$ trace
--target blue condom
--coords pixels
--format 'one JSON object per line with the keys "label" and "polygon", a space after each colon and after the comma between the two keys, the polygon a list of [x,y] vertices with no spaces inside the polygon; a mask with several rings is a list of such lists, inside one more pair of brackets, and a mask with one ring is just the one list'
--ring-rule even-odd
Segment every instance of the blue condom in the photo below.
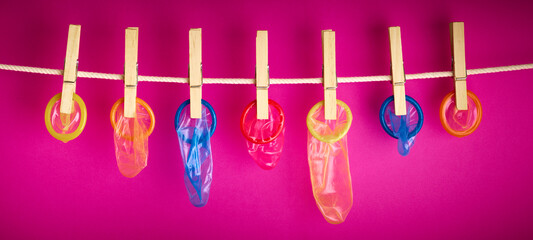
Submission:
{"label": "blue condom", "polygon": [[188,192],[190,202],[197,207],[203,207],[207,202],[209,197],[210,187],[212,180],[212,173],[213,165],[210,139],[216,128],[217,120],[216,115],[211,105],[206,101],[202,99],[202,111],[201,118],[197,119],[190,118],[190,100],[187,100],[181,104],[176,113],[175,118],[175,128],[178,135],[181,153],[185,170],[184,177],[186,188]]}
{"label": "blue condom", "polygon": [[391,96],[385,100],[381,107],[379,114],[381,124],[384,130],[392,137],[398,139],[398,151],[403,156],[407,156],[414,143],[416,136],[422,127],[424,118],[422,110],[420,106],[412,97],[406,96],[406,100],[407,114],[403,116],[397,116],[394,111],[394,97]]}

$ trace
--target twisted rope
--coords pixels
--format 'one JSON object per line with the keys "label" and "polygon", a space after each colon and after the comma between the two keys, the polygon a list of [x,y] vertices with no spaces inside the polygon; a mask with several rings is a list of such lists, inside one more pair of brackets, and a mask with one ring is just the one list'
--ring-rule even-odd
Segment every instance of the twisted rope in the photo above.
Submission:
{"label": "twisted rope", "polygon": [[[467,75],[473,75],[513,71],[533,69],[533,63],[531,64],[526,64],[495,67],[473,69],[467,70]],[[63,70],[55,69],[32,67],[14,65],[0,64],[0,70],[16,71],[23,72],[44,74],[53,75],[63,75]],[[338,77],[338,83],[344,83],[367,82],[391,81],[391,75],[380,75],[376,76],[350,77]],[[255,79],[251,78],[203,78],[203,84],[255,84]],[[271,84],[322,84],[322,78],[271,78]],[[78,77],[83,78],[88,78],[114,80],[123,80],[124,75],[120,74],[99,73],[95,72],[78,71]],[[453,76],[452,71],[443,71],[439,72],[431,72],[412,74],[406,74],[406,80],[451,77]],[[144,76],[138,75],[138,81],[153,82],[182,83],[188,83],[188,78],[149,76]]]}

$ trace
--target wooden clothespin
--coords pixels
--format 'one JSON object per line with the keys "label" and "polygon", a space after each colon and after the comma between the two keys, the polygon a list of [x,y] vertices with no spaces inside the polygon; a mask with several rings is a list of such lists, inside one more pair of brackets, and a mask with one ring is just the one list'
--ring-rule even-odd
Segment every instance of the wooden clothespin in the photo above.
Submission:
{"label": "wooden clothespin", "polygon": [[452,49],[452,59],[453,71],[455,86],[456,108],[459,110],[467,110],[467,90],[466,81],[467,73],[465,59],[465,47],[464,26],[464,22],[454,22],[450,24],[451,39]]}
{"label": "wooden clothespin", "polygon": [[73,110],[73,96],[75,92],[77,75],[78,67],[78,61],[80,40],[81,26],[79,25],[69,25],[68,39],[67,44],[67,48],[64,66],[63,81],[61,100],[60,109],[60,113],[67,114],[71,114]]}
{"label": "wooden clothespin", "polygon": [[130,118],[135,118],[136,100],[136,95],[138,79],[138,27],[130,27],[125,30],[125,54],[124,77],[125,90],[124,95],[124,116]]}
{"label": "wooden clothespin", "polygon": [[323,57],[323,78],[324,84],[324,102],[325,120],[336,120],[336,111],[337,107],[336,100],[336,89],[338,85],[336,73],[336,64],[335,41],[335,32],[331,30],[323,30],[322,33]]}
{"label": "wooden clothespin", "polygon": [[189,34],[189,74],[190,96],[190,118],[201,118],[202,110],[202,102],[201,104],[202,96],[203,75],[202,70],[202,48],[201,28],[195,29],[190,29]]}
{"label": "wooden clothespin", "polygon": [[406,115],[406,108],[405,85],[405,75],[403,63],[403,59],[400,27],[389,27],[390,50],[391,58],[391,75],[393,87],[393,91],[395,108],[395,115],[399,116],[402,115]]}
{"label": "wooden clothespin", "polygon": [[268,58],[268,35],[267,31],[257,31],[256,44],[256,66],[255,73],[256,77],[257,107],[257,119],[269,119],[268,96],[268,89],[270,85],[269,71]]}

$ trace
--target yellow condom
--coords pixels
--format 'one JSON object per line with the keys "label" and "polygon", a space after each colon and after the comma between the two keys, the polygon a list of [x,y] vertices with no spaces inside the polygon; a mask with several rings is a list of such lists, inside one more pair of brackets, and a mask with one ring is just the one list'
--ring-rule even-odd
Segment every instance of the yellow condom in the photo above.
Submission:
{"label": "yellow condom", "polygon": [[62,93],[58,93],[49,101],[45,110],[44,118],[46,127],[49,133],[55,138],[65,143],[78,137],[81,133],[86,125],[87,113],[86,105],[81,98],[77,94],[73,93],[73,106],[71,114],[60,113],[60,103]]}
{"label": "yellow condom", "polygon": [[325,220],[332,224],[336,224],[344,222],[352,207],[353,203],[353,196],[346,134],[352,122],[352,115],[350,110],[344,102],[337,100],[337,112],[336,119],[332,120],[325,120],[324,113],[323,102],[320,102],[313,107],[309,113],[307,119],[308,133],[307,150],[310,173],[310,177],[314,196],[316,203]]}

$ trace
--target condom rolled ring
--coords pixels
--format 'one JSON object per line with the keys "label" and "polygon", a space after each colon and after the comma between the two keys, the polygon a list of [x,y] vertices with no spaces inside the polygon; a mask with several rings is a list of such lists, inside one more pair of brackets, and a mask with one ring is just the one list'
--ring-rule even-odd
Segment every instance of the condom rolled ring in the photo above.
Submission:
{"label": "condom rolled ring", "polygon": [[[150,107],[146,102],[139,98],[136,98],[136,104],[140,104],[146,110],[150,117],[150,124],[146,134],[147,137],[150,136],[154,129],[155,125],[155,119],[153,111]],[[116,116],[118,107],[124,102],[124,98],[120,98],[120,99],[116,101],[111,110],[110,118],[113,129],[116,129]],[[133,136],[128,136],[121,133],[121,137],[122,137],[128,140],[133,141]]]}
{"label": "condom rolled ring", "polygon": [[[406,105],[407,111],[406,115],[401,115],[399,116],[394,113],[394,107],[393,103],[394,97],[391,96],[385,100],[380,109],[379,116],[381,125],[388,135],[398,140],[398,151],[402,156],[406,156],[409,154],[410,150],[414,143],[416,135],[418,134],[422,127],[424,118],[422,110],[419,104],[410,96],[406,96]],[[411,121],[416,120],[416,125]]]}
{"label": "condom rolled ring", "polygon": [[269,106],[271,106],[275,108],[279,113],[280,117],[280,122],[279,126],[272,136],[262,139],[252,138],[252,136],[250,136],[250,133],[246,131],[245,126],[246,117],[247,117],[251,109],[256,105],[256,101],[253,101],[247,105],[241,117],[241,121],[240,125],[241,127],[241,131],[245,138],[249,141],[256,144],[263,144],[271,142],[277,138],[281,133],[285,125],[285,116],[283,111],[281,107],[278,103],[274,101],[269,99],[268,102]]}
{"label": "condom rolled ring", "polygon": [[441,104],[440,109],[440,119],[441,123],[446,131],[450,134],[457,137],[463,137],[469,135],[475,131],[478,127],[481,121],[482,117],[482,109],[480,101],[476,95],[472,91],[467,91],[467,98],[468,110],[459,110],[456,108],[455,93],[452,91],[445,96]]}
{"label": "condom rolled ring", "polygon": [[328,135],[321,135],[317,132],[313,126],[312,118],[317,109],[324,105],[324,101],[319,102],[312,107],[307,116],[307,127],[312,136],[321,141],[328,143],[332,143],[338,141],[344,137],[347,133],[350,128],[353,118],[352,112],[351,111],[347,104],[342,101],[337,99],[337,105],[341,106],[345,110],[346,114],[346,118],[347,122],[342,130],[338,131],[335,133]]}
{"label": "condom rolled ring", "polygon": [[[69,115],[65,114],[59,112],[60,102],[61,97],[62,93],[58,93],[49,101],[46,107],[44,117],[46,127],[49,133],[55,138],[66,143],[67,142],[74,139],[80,135],[84,128],[86,124],[87,116],[87,111],[86,106],[84,102],[78,94],[73,94],[74,107],[72,109],[73,112]],[[64,122],[65,118],[69,119],[65,122],[67,125],[74,124],[78,124],[77,128],[73,130],[71,129],[67,129],[62,132],[56,131],[60,129],[65,129]],[[57,117],[59,117],[59,123],[58,121]]]}

